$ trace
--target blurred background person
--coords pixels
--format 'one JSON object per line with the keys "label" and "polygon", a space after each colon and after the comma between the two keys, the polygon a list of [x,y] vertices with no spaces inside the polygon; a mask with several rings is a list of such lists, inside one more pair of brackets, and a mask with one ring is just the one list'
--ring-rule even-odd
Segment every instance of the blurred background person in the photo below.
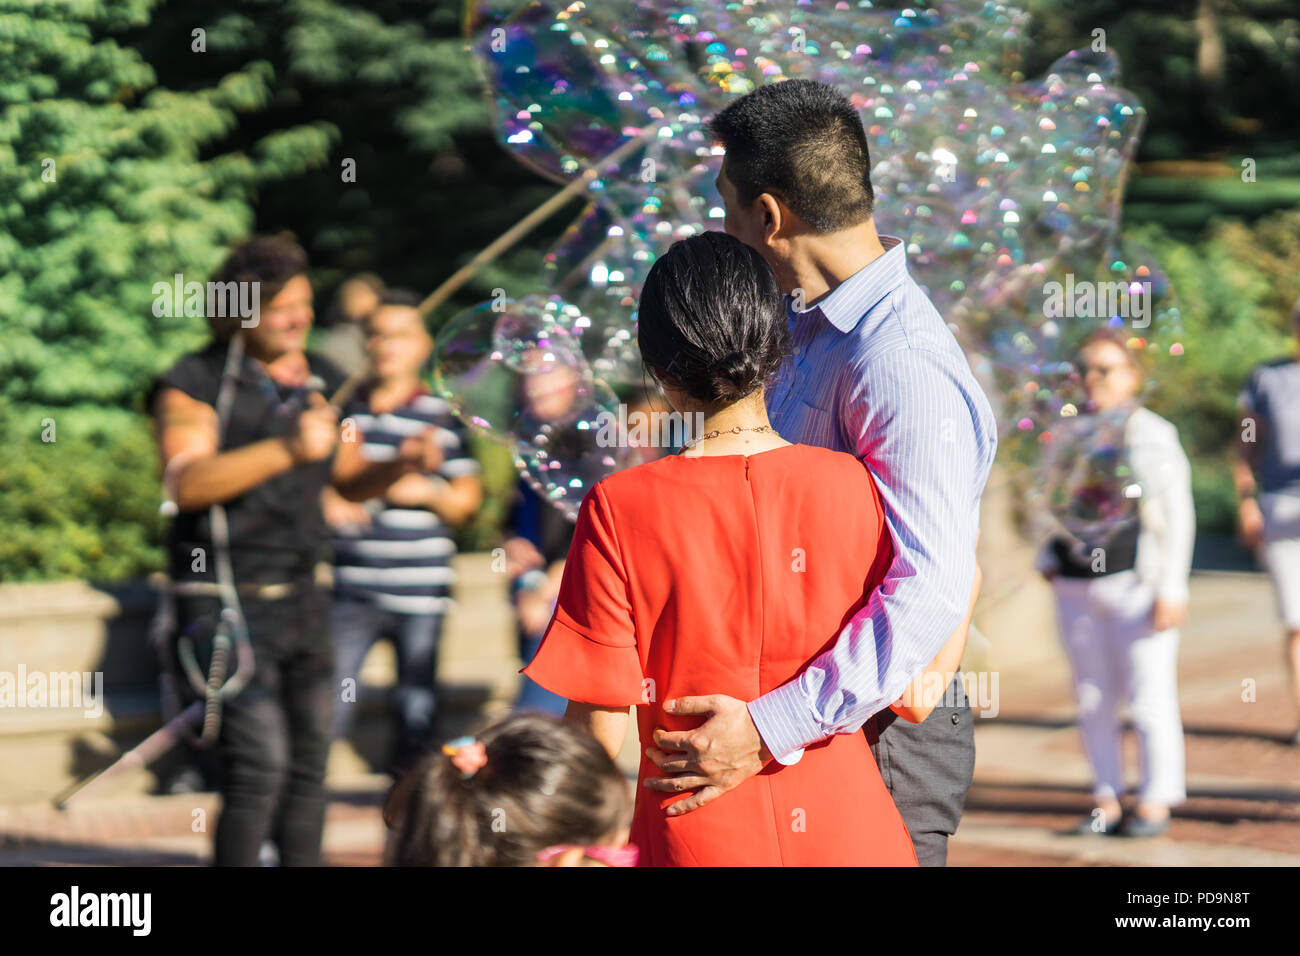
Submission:
{"label": "blurred background person", "polygon": [[[574,524],[523,479],[517,484],[517,497],[506,524],[510,534],[504,545],[512,601],[516,614],[521,664],[530,664],[554,612]],[[620,431],[618,440],[629,449],[628,464],[644,463],[676,451],[676,446],[664,446],[654,441],[680,440],[685,423],[668,424],[672,409],[658,393],[644,386],[634,390],[625,403],[624,416],[631,432],[640,415],[641,429],[631,434]],[[519,400],[527,418],[540,422],[564,421],[578,401],[578,377],[563,363],[546,363],[521,379]],[[513,710],[540,712],[563,716],[568,701],[537,684],[523,674]],[[557,439],[562,442],[573,436],[563,430]]]}
{"label": "blurred background person", "polygon": [[[564,564],[575,525],[521,477],[517,485],[517,498],[505,524],[509,534],[504,545],[511,600],[516,614],[520,661],[526,666],[534,657],[556,605]],[[530,370],[521,376],[516,404],[521,411],[521,418],[530,422],[545,423],[563,422],[570,416],[579,399],[579,375],[566,364],[526,355],[522,359]],[[562,717],[568,701],[534,683],[528,676],[521,676],[514,711],[534,711]],[[561,442],[571,441],[573,435],[564,429],[557,438]],[[556,457],[563,457],[563,448],[555,452]]]}
{"label": "blurred background person", "polygon": [[[1300,715],[1300,360],[1295,355],[1256,365],[1238,398],[1243,419],[1233,480],[1239,500],[1238,515],[1243,540],[1270,573],[1285,631],[1285,652],[1290,671],[1293,697]],[[1296,337],[1300,340],[1300,299],[1292,306],[1291,317]],[[1290,742],[1300,747],[1300,716]]]}
{"label": "blurred background person", "polygon": [[[1096,808],[1079,826],[1079,832],[1155,837],[1167,830],[1171,808],[1186,799],[1184,741],[1177,692],[1178,628],[1185,622],[1195,526],[1189,465],[1174,426],[1139,403],[1145,373],[1139,359],[1118,334],[1104,328],[1086,338],[1079,356],[1090,413],[1122,420],[1124,457],[1142,494],[1131,516],[1101,542],[1058,537],[1049,542],[1038,565],[1054,586],[1061,637],[1071,662],[1083,740],[1093,771]],[[1140,783],[1135,813],[1124,817],[1119,799],[1125,792],[1119,707],[1127,704],[1140,741]],[[1079,428],[1087,428],[1090,420],[1080,417]]]}
{"label": "blurred background person", "polygon": [[373,273],[362,273],[346,280],[341,284],[325,317],[319,341],[319,352],[347,375],[358,373],[364,366],[366,359],[366,342],[365,321],[380,303],[385,284]]}
{"label": "blurred background person", "polygon": [[[366,352],[373,376],[345,407],[343,437],[360,441],[367,460],[392,461],[405,438],[434,427],[441,459],[429,472],[402,476],[382,496],[363,503],[350,502],[328,487],[321,502],[335,535],[335,597],[331,620],[336,649],[336,686],[357,677],[369,648],[380,638],[393,639],[397,650],[396,743],[390,766],[402,773],[432,747],[438,720],[437,656],[454,578],[455,530],[471,518],[483,500],[479,463],[469,455],[466,434],[445,399],[433,396],[420,377],[434,345],[418,308],[420,296],[407,290],[386,290],[364,323],[367,333]],[[347,735],[356,710],[350,700],[337,701],[332,730],[334,740]]]}
{"label": "blurred background person", "polygon": [[[170,598],[175,602],[172,666],[181,647],[192,647],[196,666],[208,674],[216,635],[222,629],[252,656],[251,683],[222,703],[215,746],[221,773],[222,810],[213,836],[216,865],[256,865],[264,840],[273,842],[282,865],[319,865],[326,798],[324,783],[334,689],[328,594],[315,580],[314,568],[328,546],[327,531],[319,501],[326,484],[357,501],[372,496],[432,457],[431,435],[412,435],[386,463],[367,463],[357,443],[340,443],[336,412],[319,393],[338,389],[344,377],[328,360],[304,350],[314,316],[306,253],[291,237],[257,237],[235,245],[213,279],[223,283],[254,284],[259,307],[250,328],[237,316],[208,318],[214,337],[204,349],[184,356],[157,381],[146,403],[154,410],[166,494],[178,512],[170,530]],[[215,574],[229,560],[235,597]],[[187,704],[203,691],[178,680]]]}

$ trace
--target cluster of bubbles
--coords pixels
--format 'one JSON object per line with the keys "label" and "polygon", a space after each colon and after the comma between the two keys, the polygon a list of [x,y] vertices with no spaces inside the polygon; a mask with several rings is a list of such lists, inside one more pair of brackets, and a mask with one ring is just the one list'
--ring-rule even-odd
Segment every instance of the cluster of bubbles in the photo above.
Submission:
{"label": "cluster of bubbles", "polygon": [[510,446],[518,472],[535,490],[573,519],[591,482],[640,460],[610,422],[618,401],[608,384],[595,376],[580,343],[585,319],[558,297],[530,296],[514,302],[486,303],[456,317],[441,331],[437,372],[444,392],[452,397],[457,413],[469,426]]}
{"label": "cluster of bubbles", "polygon": [[[1108,53],[1081,49],[1059,59],[1043,78],[1028,80],[1020,70],[1028,14],[1008,4],[967,0],[893,11],[846,0],[707,2],[665,5],[652,0],[542,1],[519,5],[471,0],[466,21],[469,41],[491,91],[500,140],[521,162],[561,183],[589,173],[588,207],[548,253],[538,285],[546,294],[472,310],[453,319],[439,356],[442,386],[470,424],[520,450],[549,444],[550,468],[525,467],[548,497],[571,514],[591,483],[622,464],[617,454],[591,454],[596,415],[612,410],[614,389],[643,380],[635,339],[637,295],[651,265],[676,239],[723,227],[724,209],[714,183],[723,157],[704,126],[712,114],[760,85],[792,78],[815,78],[843,89],[860,112],[872,152],[878,231],[904,239],[911,271],[951,325],[999,413],[1010,458],[1041,466],[1045,448],[1088,409],[1072,351],[1084,334],[1103,324],[1124,332],[1131,349],[1181,355],[1179,316],[1166,282],[1149,255],[1120,241],[1118,224],[1124,182],[1145,118],[1137,99],[1118,85],[1116,60]],[[511,360],[544,338],[579,384],[573,440],[560,445],[527,410],[518,383],[495,408],[472,410],[483,380],[535,374]]]}

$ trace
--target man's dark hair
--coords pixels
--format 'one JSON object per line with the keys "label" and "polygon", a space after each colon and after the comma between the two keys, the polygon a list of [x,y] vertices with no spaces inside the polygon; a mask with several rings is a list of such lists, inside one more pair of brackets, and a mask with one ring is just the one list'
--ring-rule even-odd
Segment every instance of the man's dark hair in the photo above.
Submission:
{"label": "man's dark hair", "polygon": [[[291,279],[308,274],[308,259],[304,250],[288,232],[275,235],[258,236],[236,243],[231,249],[222,265],[212,277],[212,282],[259,282],[258,295],[260,303],[264,305],[277,295]],[[209,315],[208,320],[215,339],[221,342],[227,341],[238,327],[241,320],[238,315],[221,317]]]}
{"label": "man's dark hair", "polygon": [[811,80],[786,80],[757,88],[716,114],[708,123],[709,132],[726,150],[725,169],[741,203],[750,204],[764,191],[779,198],[812,229],[820,233],[834,232],[859,224],[872,215],[874,195],[870,180],[870,158],[865,133],[857,110],[843,93],[824,83]]}
{"label": "man's dark hair", "polygon": [[789,341],[781,288],[775,275],[756,249],[722,232],[707,232],[675,243],[653,265],[644,284],[638,308],[638,345],[647,370],[664,384],[679,388],[701,402],[736,402],[764,384],[786,359]]}

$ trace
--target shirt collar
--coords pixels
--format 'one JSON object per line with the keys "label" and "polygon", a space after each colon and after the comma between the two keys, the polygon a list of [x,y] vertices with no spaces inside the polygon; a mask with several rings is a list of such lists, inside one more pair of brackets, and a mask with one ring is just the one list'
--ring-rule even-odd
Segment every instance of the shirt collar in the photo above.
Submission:
{"label": "shirt collar", "polygon": [[792,319],[818,313],[839,331],[846,333],[852,330],[877,303],[902,284],[907,274],[905,248],[900,238],[881,234],[880,241],[885,250],[883,254],[843,281],[815,305],[801,311],[791,309],[792,297],[786,296],[787,313]]}

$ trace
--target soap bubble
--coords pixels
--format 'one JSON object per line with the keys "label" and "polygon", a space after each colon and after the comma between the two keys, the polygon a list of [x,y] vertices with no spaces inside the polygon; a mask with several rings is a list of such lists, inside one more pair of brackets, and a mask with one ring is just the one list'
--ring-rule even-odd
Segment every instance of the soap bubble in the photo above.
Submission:
{"label": "soap bubble", "polygon": [[1167,483],[1178,478],[1171,471],[1167,446],[1145,440],[1141,430],[1132,430],[1132,414],[1150,414],[1130,405],[1098,412],[1085,408],[1062,419],[1052,431],[1052,440],[1044,446],[1038,482],[1029,497],[1037,530],[1041,537],[1058,539],[1078,559],[1088,565],[1099,548],[1115,561],[1115,553],[1135,546],[1142,508],[1166,493]]}
{"label": "soap bubble", "polygon": [[535,490],[573,520],[590,485],[634,461],[630,448],[609,440],[608,420],[618,412],[618,400],[606,384],[594,379],[571,326],[583,318],[577,310],[553,299],[531,297],[524,300],[502,302],[499,309],[487,303],[465,311],[448,322],[439,335],[434,357],[438,391],[450,398],[455,413],[473,429],[510,449],[517,469]]}
{"label": "soap bubble", "polygon": [[[893,10],[832,1],[663,4],[651,0],[516,4],[484,0],[471,4],[467,36],[491,91],[498,137],[519,160],[561,182],[594,173],[584,192],[589,207],[547,255],[537,289],[550,297],[546,311],[569,335],[587,389],[622,387],[642,379],[635,332],[635,305],[649,267],[677,239],[722,226],[723,208],[714,184],[723,157],[704,129],[709,116],[762,84],[809,77],[840,87],[859,111],[872,155],[878,231],[904,240],[911,273],[948,321],[998,412],[1010,458],[1036,467],[1067,409],[1084,407],[1072,352],[1088,329],[1117,319],[1138,348],[1163,355],[1181,355],[1181,327],[1173,297],[1152,258],[1119,236],[1119,216],[1126,173],[1136,151],[1145,113],[1135,96],[1122,87],[1114,55],[1085,49],[1066,53],[1040,78],[1025,78],[1022,51],[1030,17],[1010,4],[969,0]],[[1047,305],[1055,283],[1150,283],[1150,315],[1053,315]]]}

